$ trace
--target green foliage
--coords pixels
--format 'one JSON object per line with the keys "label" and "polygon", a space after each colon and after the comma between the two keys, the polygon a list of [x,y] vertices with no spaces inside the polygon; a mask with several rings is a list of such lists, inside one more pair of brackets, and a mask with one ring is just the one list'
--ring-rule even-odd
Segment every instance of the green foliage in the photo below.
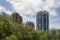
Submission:
{"label": "green foliage", "polygon": [[12,31],[10,29],[10,22],[9,22],[7,14],[6,15],[3,11],[2,14],[0,16],[0,40],[7,38],[5,37],[11,35]]}
{"label": "green foliage", "polygon": [[18,40],[17,36],[13,35],[12,35],[8,37],[6,37],[6,40]]}

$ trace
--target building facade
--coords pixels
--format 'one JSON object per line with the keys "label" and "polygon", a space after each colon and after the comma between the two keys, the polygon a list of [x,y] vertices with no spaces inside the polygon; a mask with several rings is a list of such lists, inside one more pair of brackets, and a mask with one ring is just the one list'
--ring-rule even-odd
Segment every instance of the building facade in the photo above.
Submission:
{"label": "building facade", "polygon": [[36,16],[37,16],[36,19],[36,29],[39,30],[49,30],[49,13],[46,11],[42,11],[38,12]]}
{"label": "building facade", "polygon": [[34,23],[32,22],[26,22],[26,26],[30,26],[34,28]]}
{"label": "building facade", "polygon": [[12,13],[11,17],[10,17],[12,22],[14,23],[21,24],[22,22],[22,18],[17,12],[13,12],[15,13]]}

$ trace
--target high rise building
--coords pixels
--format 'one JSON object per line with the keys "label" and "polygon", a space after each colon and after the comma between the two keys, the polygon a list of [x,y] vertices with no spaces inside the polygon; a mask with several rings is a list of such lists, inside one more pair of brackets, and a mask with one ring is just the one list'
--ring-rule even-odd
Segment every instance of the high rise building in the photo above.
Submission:
{"label": "high rise building", "polygon": [[37,16],[36,19],[36,29],[39,30],[49,30],[49,13],[45,10],[46,11],[42,11],[38,12],[36,16]]}
{"label": "high rise building", "polygon": [[26,22],[26,26],[30,26],[34,28],[34,23],[32,22]]}
{"label": "high rise building", "polygon": [[22,22],[22,18],[17,12],[13,12],[10,18],[12,19],[10,20],[14,23],[21,24]]}

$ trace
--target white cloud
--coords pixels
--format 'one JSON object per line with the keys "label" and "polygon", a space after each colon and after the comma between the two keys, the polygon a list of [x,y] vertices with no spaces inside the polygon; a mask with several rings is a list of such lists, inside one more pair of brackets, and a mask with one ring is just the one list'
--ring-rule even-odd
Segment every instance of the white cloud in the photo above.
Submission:
{"label": "white cloud", "polygon": [[0,12],[5,11],[5,8],[2,6],[0,6]]}
{"label": "white cloud", "polygon": [[58,24],[51,24],[49,28],[52,29],[50,28],[60,29],[60,25]]}
{"label": "white cloud", "polygon": [[8,14],[11,14],[12,12],[11,13],[8,9],[7,11],[6,8],[0,5],[0,12],[4,12]]}
{"label": "white cloud", "polygon": [[[41,10],[46,10],[51,14],[49,15],[56,16],[57,15],[56,10],[56,8],[60,7],[60,0],[5,0],[10,3],[11,3],[11,4],[13,7],[13,9],[22,15],[24,20],[22,21],[24,22],[28,21],[31,20],[29,21],[34,21],[35,23],[36,20],[32,18],[32,20],[27,16],[27,17],[22,14],[27,14],[32,15],[33,18],[33,15],[37,14],[35,13]],[[53,19],[52,20],[53,22]]]}
{"label": "white cloud", "polygon": [[51,30],[51,28],[53,28],[60,29],[60,18],[57,16],[59,15],[55,16],[50,16],[49,22],[50,20],[49,24],[51,25],[49,25]]}
{"label": "white cloud", "polygon": [[[49,14],[53,15],[57,15],[56,14],[55,8],[60,6],[60,0],[44,0],[46,1],[40,0],[7,0],[8,2],[12,4],[13,7],[17,12],[22,13],[20,12],[27,14],[31,13],[30,14],[33,12],[36,12],[41,10],[45,10],[44,9],[52,13]],[[52,11],[52,9],[53,9],[53,10]]]}

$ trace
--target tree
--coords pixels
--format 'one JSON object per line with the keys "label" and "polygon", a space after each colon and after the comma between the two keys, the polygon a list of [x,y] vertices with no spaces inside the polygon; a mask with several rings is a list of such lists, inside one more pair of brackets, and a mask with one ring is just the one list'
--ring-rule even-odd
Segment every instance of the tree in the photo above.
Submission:
{"label": "tree", "polygon": [[17,36],[13,35],[12,35],[8,37],[6,37],[6,40],[18,40]]}
{"label": "tree", "polygon": [[12,34],[17,36],[19,40],[40,40],[40,37],[38,32],[31,27],[29,27],[21,25],[15,24],[14,28],[13,26],[12,28],[13,32],[14,33]]}
{"label": "tree", "polygon": [[0,37],[1,35],[0,40],[7,38],[5,37],[11,35],[12,31],[10,29],[10,23],[8,17],[6,13],[2,12],[2,14],[0,16]]}
{"label": "tree", "polygon": [[46,31],[42,30],[38,30],[40,36],[40,40],[47,40],[47,38]]}

